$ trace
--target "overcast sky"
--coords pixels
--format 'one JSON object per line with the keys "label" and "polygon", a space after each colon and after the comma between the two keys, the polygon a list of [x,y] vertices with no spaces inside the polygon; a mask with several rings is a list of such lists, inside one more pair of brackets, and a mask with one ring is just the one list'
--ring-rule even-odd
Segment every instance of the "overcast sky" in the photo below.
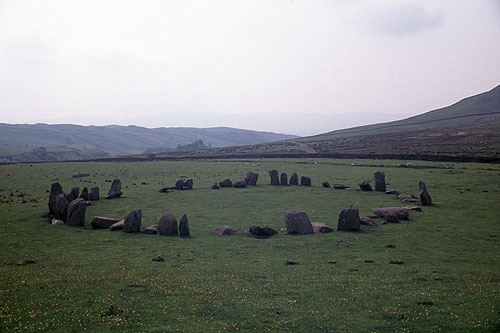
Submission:
{"label": "overcast sky", "polygon": [[149,127],[190,126],[226,126],[302,134],[313,134],[354,124],[402,118],[451,104],[464,97],[487,91],[500,84],[500,0],[280,0],[142,1],[0,0],[0,122],[17,123],[37,122],[95,124],[135,124]]}

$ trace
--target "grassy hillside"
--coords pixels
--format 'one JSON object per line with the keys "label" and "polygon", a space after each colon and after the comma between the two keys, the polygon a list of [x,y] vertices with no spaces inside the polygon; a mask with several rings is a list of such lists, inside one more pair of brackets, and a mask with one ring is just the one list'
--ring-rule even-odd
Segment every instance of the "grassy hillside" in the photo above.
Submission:
{"label": "grassy hillside", "polygon": [[[99,157],[105,155],[137,154],[147,151],[151,152],[172,150],[178,145],[185,145],[201,139],[207,145],[214,147],[220,147],[255,144],[292,138],[296,136],[223,127],[213,128],[157,128],[151,129],[135,126],[91,126],[69,125],[56,125],[40,124],[30,125],[24,124],[20,125],[0,124],[0,157],[14,156],[21,153],[13,160],[32,161],[34,156],[30,159],[27,153],[38,147],[44,147],[49,150],[54,149],[61,151],[67,151],[66,159],[81,159],[91,157]],[[64,159],[64,156],[49,154],[52,160]]]}
{"label": "grassy hillside", "polygon": [[[500,259],[499,255],[500,167],[496,165],[455,163],[415,162],[417,169],[394,168],[401,161],[374,161],[364,160],[294,159],[151,162],[141,163],[59,163],[0,165],[0,332],[45,330],[59,332],[221,332],[225,331],[360,332],[498,332],[500,313]],[[373,227],[362,226],[360,232],[333,232],[328,234],[286,235],[283,230],[285,210],[304,210],[313,222],[321,221],[336,228],[339,212],[349,204],[358,205],[361,215],[371,215],[372,208],[406,205],[390,194],[355,191],[360,180],[372,180],[376,170],[383,170],[391,188],[418,195],[418,181],[425,181],[435,205],[422,207],[422,212],[410,211],[410,220]],[[87,207],[85,228],[49,225],[47,202],[51,183],[58,180],[67,192],[72,186],[99,186],[104,194],[110,187],[108,179],[121,178],[124,195],[118,199],[98,201]],[[93,216],[124,217],[131,209],[142,209],[142,228],[156,223],[165,211],[171,211],[178,218],[187,213],[192,238],[187,238],[92,230],[89,223]],[[265,240],[246,235],[214,236],[209,231],[226,223],[247,232],[250,225],[265,225],[278,230],[280,234]],[[313,186],[270,186],[267,170],[311,176]],[[234,181],[243,178],[247,171],[259,172],[258,187],[209,189],[213,182],[228,178]],[[172,184],[181,176],[194,179],[194,190],[159,193],[159,187]],[[323,180],[353,186],[351,191],[320,187]],[[164,257],[164,262],[151,261],[158,256]],[[401,260],[400,264],[391,264],[391,260]],[[74,174],[89,174],[75,179]]]}
{"label": "grassy hillside", "polygon": [[[432,111],[413,117],[398,121],[358,127],[330,132],[320,135],[289,140],[282,142],[269,143],[243,147],[236,147],[205,151],[197,154],[199,156],[273,156],[278,157],[291,155],[300,156],[391,158],[409,159],[492,161],[500,162],[500,85],[488,92],[464,99],[448,107]],[[172,155],[165,154],[165,159]]]}

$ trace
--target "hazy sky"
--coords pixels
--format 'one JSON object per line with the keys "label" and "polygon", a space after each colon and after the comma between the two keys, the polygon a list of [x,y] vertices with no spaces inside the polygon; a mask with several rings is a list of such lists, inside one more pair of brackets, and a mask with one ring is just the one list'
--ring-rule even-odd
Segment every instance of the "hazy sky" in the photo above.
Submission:
{"label": "hazy sky", "polygon": [[87,124],[137,124],[149,127],[172,126],[226,126],[304,134],[311,134],[346,126],[342,119],[360,123],[417,114],[454,103],[461,98],[489,90],[500,83],[500,0],[272,0],[140,1],[0,0],[0,122],[29,123],[40,121],[55,123],[68,122]]}

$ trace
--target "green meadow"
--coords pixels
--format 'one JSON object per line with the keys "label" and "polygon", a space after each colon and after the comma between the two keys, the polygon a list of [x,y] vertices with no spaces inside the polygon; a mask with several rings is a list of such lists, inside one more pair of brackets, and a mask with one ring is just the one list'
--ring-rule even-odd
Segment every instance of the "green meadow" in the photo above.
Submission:
{"label": "green meadow", "polygon": [[[265,159],[261,160],[229,160],[116,163],[90,162],[0,165],[0,332],[47,330],[65,332],[96,331],[193,332],[216,331],[381,332],[498,332],[500,328],[500,164],[413,162],[418,168],[400,168],[395,165],[408,161],[307,159]],[[370,227],[362,226],[362,231],[306,235],[288,235],[283,231],[285,210],[304,210],[313,222],[323,222],[336,229],[339,212],[348,205],[358,205],[361,216],[369,216],[374,207],[407,206],[391,194],[357,191],[359,181],[370,180],[373,187],[373,172],[384,170],[389,188],[418,195],[418,181],[425,181],[434,205],[422,207],[422,212],[410,211],[410,220]],[[121,179],[124,195],[118,199],[97,201],[88,206],[85,228],[49,224],[47,204],[51,183],[58,181],[66,192],[74,186],[84,187],[99,186],[102,199],[115,177]],[[166,210],[178,218],[187,213],[192,238],[186,238],[92,230],[89,223],[93,216],[105,216],[122,219],[132,209],[142,209],[142,228],[156,223]],[[209,231],[221,225],[230,225],[246,232],[251,225],[269,226],[279,231],[279,235],[265,239],[251,237],[246,233],[228,236],[214,236]],[[270,169],[312,177],[312,187],[268,185]],[[234,181],[243,179],[247,171],[259,172],[258,186],[239,189],[232,188],[210,189],[213,182],[229,178]],[[158,193],[160,187],[173,184],[180,177],[194,178],[194,190]],[[353,186],[351,191],[322,188],[323,180]],[[89,173],[88,177],[72,178],[79,173]],[[152,261],[157,255],[164,258],[163,262]],[[392,259],[403,263],[391,265]]]}

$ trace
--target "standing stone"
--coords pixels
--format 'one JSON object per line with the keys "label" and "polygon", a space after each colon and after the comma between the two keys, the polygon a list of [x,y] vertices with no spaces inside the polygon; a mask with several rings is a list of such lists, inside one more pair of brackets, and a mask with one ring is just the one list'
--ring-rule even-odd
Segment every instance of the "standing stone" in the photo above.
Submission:
{"label": "standing stone", "polygon": [[311,186],[311,179],[310,177],[302,176],[301,179],[301,186]]}
{"label": "standing stone", "polygon": [[231,180],[230,179],[226,179],[220,182],[219,183],[220,187],[233,187],[233,184]]}
{"label": "standing stone", "polygon": [[272,185],[279,185],[278,171],[276,170],[270,170],[269,173],[271,184]]}
{"label": "standing stone", "polygon": [[360,230],[360,222],[359,209],[355,206],[352,205],[345,208],[340,212],[338,220],[338,231],[356,231]]}
{"label": "standing stone", "polygon": [[111,186],[107,196],[106,195],[105,199],[111,199],[120,197],[122,195],[121,186],[121,181],[118,179],[114,179]]}
{"label": "standing stone", "polygon": [[220,188],[217,182],[214,182],[214,183],[211,188],[214,189],[219,189]]}
{"label": "standing stone", "polygon": [[419,182],[419,184],[420,200],[422,205],[430,205],[432,204],[432,200],[431,197],[427,191],[426,186],[424,182]]}
{"label": "standing stone", "polygon": [[242,180],[235,182],[234,185],[235,188],[245,188],[247,187],[245,181],[243,180]]}
{"label": "standing stone", "polygon": [[180,236],[187,237],[191,236],[190,235],[190,233],[188,219],[186,214],[184,214],[181,218],[179,224],[179,232]]}
{"label": "standing stone", "polygon": [[110,218],[108,217],[94,216],[91,221],[91,225],[92,229],[109,229],[111,226],[120,221],[117,219]]}
{"label": "standing stone", "polygon": [[360,182],[359,184],[361,191],[372,191],[372,188],[369,182],[365,181]]}
{"label": "standing stone", "polygon": [[133,210],[127,214],[124,220],[124,222],[123,231],[127,233],[136,233],[140,232],[141,225],[142,213],[140,209],[136,209],[138,210]]}
{"label": "standing stone", "polygon": [[89,200],[91,201],[95,201],[100,200],[99,191],[99,187],[97,186],[93,186],[95,187],[91,187],[89,194]]}
{"label": "standing stone", "polygon": [[185,183],[185,187],[186,189],[191,190],[193,187],[193,179],[188,179]]}
{"label": "standing stone", "polygon": [[48,202],[49,212],[50,215],[56,215],[57,210],[56,209],[56,198],[58,195],[63,193],[62,188],[62,186],[57,182],[53,183],[52,183]]}
{"label": "standing stone", "polygon": [[259,174],[257,173],[253,173],[252,171],[252,174],[250,178],[249,183],[248,185],[252,186],[256,186]]}
{"label": "standing stone", "polygon": [[280,180],[281,185],[288,185],[288,178],[286,173],[281,173]]}
{"label": "standing stone", "polygon": [[63,221],[66,221],[68,212],[69,203],[63,193],[60,193],[56,198],[56,209],[55,216],[59,219]]}
{"label": "standing stone", "polygon": [[331,187],[328,181],[324,181],[322,185],[324,188],[330,188]]}
{"label": "standing stone", "polygon": [[293,173],[290,178],[289,183],[289,185],[298,185],[298,177],[297,173]]}
{"label": "standing stone", "polygon": [[90,199],[87,187],[84,187],[79,197],[87,201],[90,201]]}
{"label": "standing stone", "polygon": [[67,219],[66,223],[69,225],[74,226],[84,226],[85,220],[86,205],[86,201],[84,199],[78,198],[77,198],[70,203],[68,207]]}
{"label": "standing stone", "polygon": [[160,219],[158,223],[158,227],[160,235],[178,235],[177,221],[174,215],[168,211],[164,213],[164,214]]}
{"label": "standing stone", "polygon": [[378,171],[374,173],[375,189],[375,191],[380,191],[385,192],[386,190],[385,173],[382,171]]}
{"label": "standing stone", "polygon": [[71,202],[79,197],[79,187],[72,187],[72,188],[69,194],[67,194],[66,199],[69,201],[67,202]]}
{"label": "standing stone", "polygon": [[313,228],[311,223],[306,213],[302,211],[286,211],[285,216],[285,223],[288,234],[309,234],[313,233]]}
{"label": "standing stone", "polygon": [[249,185],[251,177],[252,177],[253,172],[247,172],[246,176],[245,177],[245,182],[248,186]]}
{"label": "standing stone", "polygon": [[182,179],[178,179],[175,184],[175,189],[178,190],[183,190],[185,185],[185,181]]}

